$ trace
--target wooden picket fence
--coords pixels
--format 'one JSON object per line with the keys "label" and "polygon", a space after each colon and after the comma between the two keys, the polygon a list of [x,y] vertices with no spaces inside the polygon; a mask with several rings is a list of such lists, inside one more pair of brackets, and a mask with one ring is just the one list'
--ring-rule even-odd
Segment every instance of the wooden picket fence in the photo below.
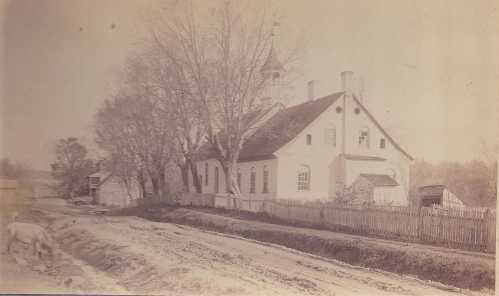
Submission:
{"label": "wooden picket fence", "polygon": [[324,227],[336,231],[344,231],[359,234],[373,235],[389,239],[400,239],[408,241],[425,242],[448,247],[495,253],[496,230],[496,211],[470,208],[427,208],[371,206],[367,207],[349,206],[340,206],[328,203],[305,203],[287,200],[251,200],[217,195],[214,199],[214,207],[251,212],[263,212],[272,217],[291,222]]}

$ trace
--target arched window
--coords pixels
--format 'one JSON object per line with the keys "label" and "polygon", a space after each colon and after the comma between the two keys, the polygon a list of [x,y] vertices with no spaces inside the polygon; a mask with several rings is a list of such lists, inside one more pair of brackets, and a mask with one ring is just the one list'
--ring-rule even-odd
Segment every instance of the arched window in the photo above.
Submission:
{"label": "arched window", "polygon": [[360,131],[358,141],[359,147],[365,148],[369,148],[370,142],[370,137],[369,128],[367,127],[363,127]]}
{"label": "arched window", "polygon": [[214,178],[215,178],[214,181],[214,189],[215,193],[219,193],[219,170],[217,166],[215,166],[214,175],[215,175]]}
{"label": "arched window", "polygon": [[205,186],[208,186],[208,177],[209,175],[208,164],[206,161],[205,166]]}
{"label": "arched window", "polygon": [[240,169],[238,167],[237,172],[237,182],[240,192],[242,192],[242,174]]}
{"label": "arched window", "polygon": [[269,172],[267,166],[264,166],[263,169],[263,187],[262,191],[263,193],[267,193],[269,192],[268,188],[269,178]]}
{"label": "arched window", "polygon": [[327,146],[337,147],[336,146],[336,129],[334,125],[331,125],[324,129],[324,141]]}
{"label": "arched window", "polygon": [[309,191],[310,189],[310,177],[311,173],[310,171],[310,167],[306,165],[303,165],[299,167],[298,172],[297,187],[298,191]]}
{"label": "arched window", "polygon": [[251,168],[250,177],[250,193],[255,193],[256,185],[256,172],[254,167]]}

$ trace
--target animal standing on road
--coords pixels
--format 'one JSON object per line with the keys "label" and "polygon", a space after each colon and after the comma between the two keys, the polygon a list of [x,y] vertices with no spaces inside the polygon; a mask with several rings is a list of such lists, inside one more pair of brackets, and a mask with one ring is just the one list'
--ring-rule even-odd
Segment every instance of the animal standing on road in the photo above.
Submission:
{"label": "animal standing on road", "polygon": [[47,232],[40,226],[34,224],[18,222],[14,222],[7,225],[8,235],[7,252],[10,253],[12,244],[15,240],[28,244],[33,246],[35,255],[41,258],[43,248],[47,249],[50,255],[53,256],[53,244],[51,239]]}

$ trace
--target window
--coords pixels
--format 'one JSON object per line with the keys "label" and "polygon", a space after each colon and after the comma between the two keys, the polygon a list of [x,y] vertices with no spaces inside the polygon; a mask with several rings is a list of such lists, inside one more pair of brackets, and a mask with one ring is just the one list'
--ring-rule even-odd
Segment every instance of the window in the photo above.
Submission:
{"label": "window", "polygon": [[369,141],[370,143],[369,134],[369,129],[366,127],[365,127],[360,130],[358,141],[359,147],[365,148],[369,148]]}
{"label": "window", "polygon": [[386,141],[383,137],[381,140],[380,138],[380,148],[383,149],[386,147]]}
{"label": "window", "polygon": [[324,130],[324,138],[325,144],[329,146],[336,147],[336,130],[334,126],[330,127],[329,127]]}
{"label": "window", "polygon": [[237,169],[237,182],[240,192],[242,192],[241,185],[242,175],[240,169]]}
{"label": "window", "polygon": [[264,166],[263,171],[263,188],[262,192],[264,193],[268,193],[269,192],[268,188],[269,178],[269,172],[267,166]]}
{"label": "window", "polygon": [[208,163],[205,163],[205,186],[208,186],[208,177],[209,173],[208,168]]}
{"label": "window", "polygon": [[202,185],[203,183],[203,177],[201,174],[199,177],[199,184]]}
{"label": "window", "polygon": [[298,191],[309,191],[310,189],[310,170],[309,166],[303,165],[299,168],[298,173],[297,187]]}
{"label": "window", "polygon": [[307,145],[311,145],[312,143],[312,136],[311,134],[307,134],[306,137],[306,141]]}
{"label": "window", "polygon": [[218,167],[215,167],[214,176],[215,174],[214,179],[215,177],[214,182],[214,189],[215,193],[219,193],[219,171]]}
{"label": "window", "polygon": [[250,179],[250,193],[255,193],[256,183],[256,175],[255,168],[253,167],[251,168]]}

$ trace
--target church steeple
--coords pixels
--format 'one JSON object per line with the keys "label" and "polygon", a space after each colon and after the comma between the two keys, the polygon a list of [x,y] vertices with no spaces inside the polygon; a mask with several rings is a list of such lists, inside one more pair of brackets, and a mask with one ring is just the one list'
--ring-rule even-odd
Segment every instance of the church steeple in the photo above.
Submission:
{"label": "church steeple", "polygon": [[[261,69],[262,74],[272,74],[275,72],[280,74],[280,73],[284,71],[284,68],[282,64],[279,60],[275,51],[273,41],[268,55],[266,60]],[[271,76],[274,77],[274,75]]]}
{"label": "church steeple", "polygon": [[267,82],[266,93],[262,100],[263,105],[271,105],[280,99],[281,76],[285,70],[283,66],[278,57],[277,52],[275,49],[276,28],[280,25],[279,23],[274,21],[272,25],[271,40],[271,44],[269,52],[267,57],[260,71],[264,78]]}

